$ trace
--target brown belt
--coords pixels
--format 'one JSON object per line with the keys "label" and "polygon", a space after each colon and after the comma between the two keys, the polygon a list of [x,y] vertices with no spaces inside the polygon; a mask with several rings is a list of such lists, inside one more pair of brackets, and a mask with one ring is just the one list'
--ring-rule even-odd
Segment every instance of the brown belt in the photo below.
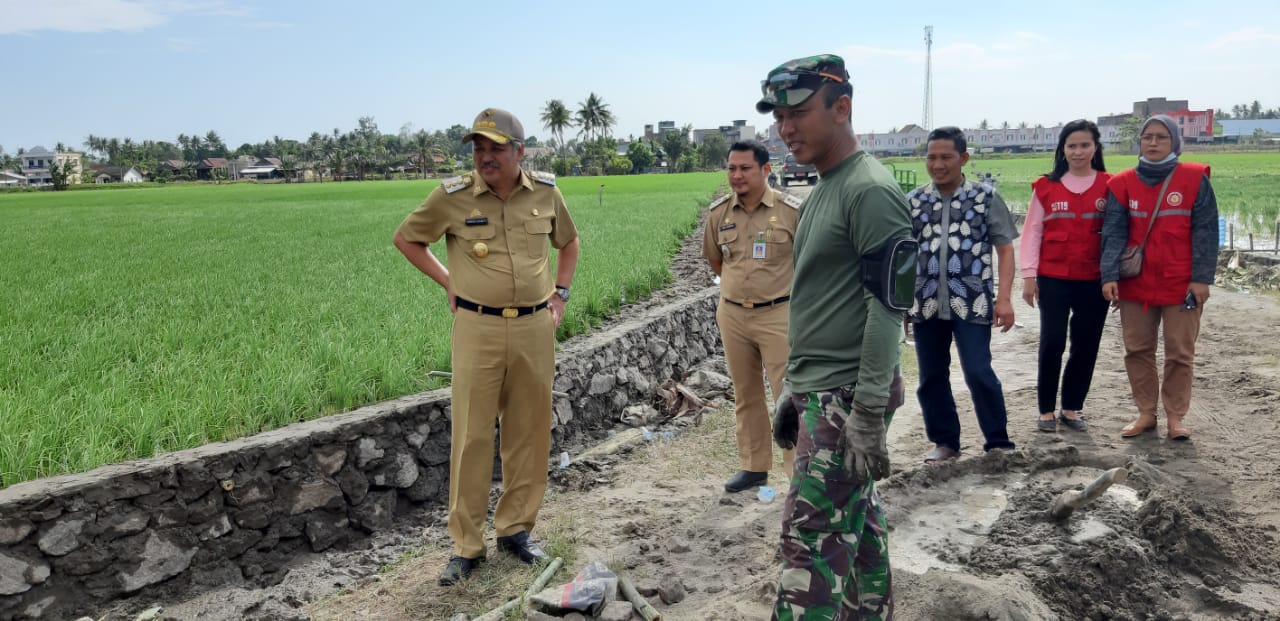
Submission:
{"label": "brown belt", "polygon": [[484,314],[495,316],[500,316],[506,318],[514,318],[534,313],[547,307],[548,303],[544,302],[534,306],[518,307],[495,307],[485,306],[460,298],[456,298],[456,303],[457,307],[464,310],[478,312]]}
{"label": "brown belt", "polygon": [[756,303],[748,302],[739,302],[723,298],[727,302],[747,309],[767,307],[783,303],[790,300],[790,295],[785,295],[769,301]]}

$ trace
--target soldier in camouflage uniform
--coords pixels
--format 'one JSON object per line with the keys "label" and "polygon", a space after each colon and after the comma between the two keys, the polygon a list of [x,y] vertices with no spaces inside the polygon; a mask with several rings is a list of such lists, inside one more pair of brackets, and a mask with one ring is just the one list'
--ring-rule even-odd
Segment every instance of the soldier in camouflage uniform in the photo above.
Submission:
{"label": "soldier in camouflage uniform", "polygon": [[[897,368],[903,311],[909,308],[914,284],[915,250],[906,200],[888,170],[858,146],[851,127],[851,89],[842,59],[832,54],[792,60],[769,72],[757,110],[773,114],[779,133],[799,163],[814,164],[822,178],[802,205],[794,243],[794,276],[789,321],[788,389],[777,401],[773,433],[779,446],[796,449],[795,470],[784,511],[781,551],[784,563],[773,620],[811,620],[892,619],[893,603],[886,520],[874,483],[890,473],[885,431],[904,394]],[[905,282],[877,277],[887,264],[906,277]]]}

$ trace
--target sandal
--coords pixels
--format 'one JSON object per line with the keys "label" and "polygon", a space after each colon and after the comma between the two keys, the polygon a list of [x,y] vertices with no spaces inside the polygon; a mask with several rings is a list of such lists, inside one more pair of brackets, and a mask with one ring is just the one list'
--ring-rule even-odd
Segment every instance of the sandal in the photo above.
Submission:
{"label": "sandal", "polygon": [[958,459],[961,453],[957,450],[944,446],[936,446],[934,450],[924,458],[924,464],[931,465],[946,461],[950,461]]}
{"label": "sandal", "polygon": [[1157,420],[1155,416],[1144,415],[1140,415],[1138,419],[1130,423],[1123,428],[1120,435],[1125,438],[1133,438],[1147,432],[1155,431],[1157,427]]}
{"label": "sandal", "polygon": [[1077,418],[1073,419],[1065,417],[1064,412],[1060,410],[1057,420],[1067,427],[1076,431],[1081,432],[1087,431],[1088,425],[1081,412],[1077,411]]}

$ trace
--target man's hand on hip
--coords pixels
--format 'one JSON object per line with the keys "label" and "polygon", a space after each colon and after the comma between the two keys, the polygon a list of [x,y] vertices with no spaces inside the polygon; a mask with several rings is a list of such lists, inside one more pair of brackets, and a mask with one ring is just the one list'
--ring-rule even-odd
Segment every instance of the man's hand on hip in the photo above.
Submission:
{"label": "man's hand on hip", "polygon": [[853,478],[858,485],[865,485],[868,480],[881,480],[889,475],[890,468],[883,409],[866,407],[854,401],[837,447],[843,455],[846,472]]}
{"label": "man's hand on hip", "polygon": [[776,445],[785,450],[793,449],[796,445],[798,440],[799,410],[793,395],[790,391],[784,391],[777,397],[774,412],[773,425],[773,435]]}

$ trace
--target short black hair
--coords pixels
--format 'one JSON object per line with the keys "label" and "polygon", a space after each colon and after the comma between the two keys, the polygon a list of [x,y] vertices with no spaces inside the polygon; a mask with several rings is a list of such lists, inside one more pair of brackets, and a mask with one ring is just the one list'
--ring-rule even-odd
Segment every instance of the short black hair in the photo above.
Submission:
{"label": "short black hair", "polygon": [[945,126],[934,129],[927,135],[927,142],[931,142],[935,140],[951,140],[957,152],[962,155],[967,152],[967,141],[963,131],[959,128],[955,126]]}
{"label": "short black hair", "polygon": [[756,140],[741,140],[733,143],[730,147],[730,151],[736,151],[743,152],[748,151],[752,152],[757,163],[762,167],[769,163],[770,158],[768,149],[760,142]]}
{"label": "short black hair", "polygon": [[[841,96],[852,96],[852,87],[851,83],[847,81],[841,82],[827,81],[822,85],[821,90],[824,106],[829,109],[836,103]],[[852,114],[852,108],[850,111],[850,121]]]}

